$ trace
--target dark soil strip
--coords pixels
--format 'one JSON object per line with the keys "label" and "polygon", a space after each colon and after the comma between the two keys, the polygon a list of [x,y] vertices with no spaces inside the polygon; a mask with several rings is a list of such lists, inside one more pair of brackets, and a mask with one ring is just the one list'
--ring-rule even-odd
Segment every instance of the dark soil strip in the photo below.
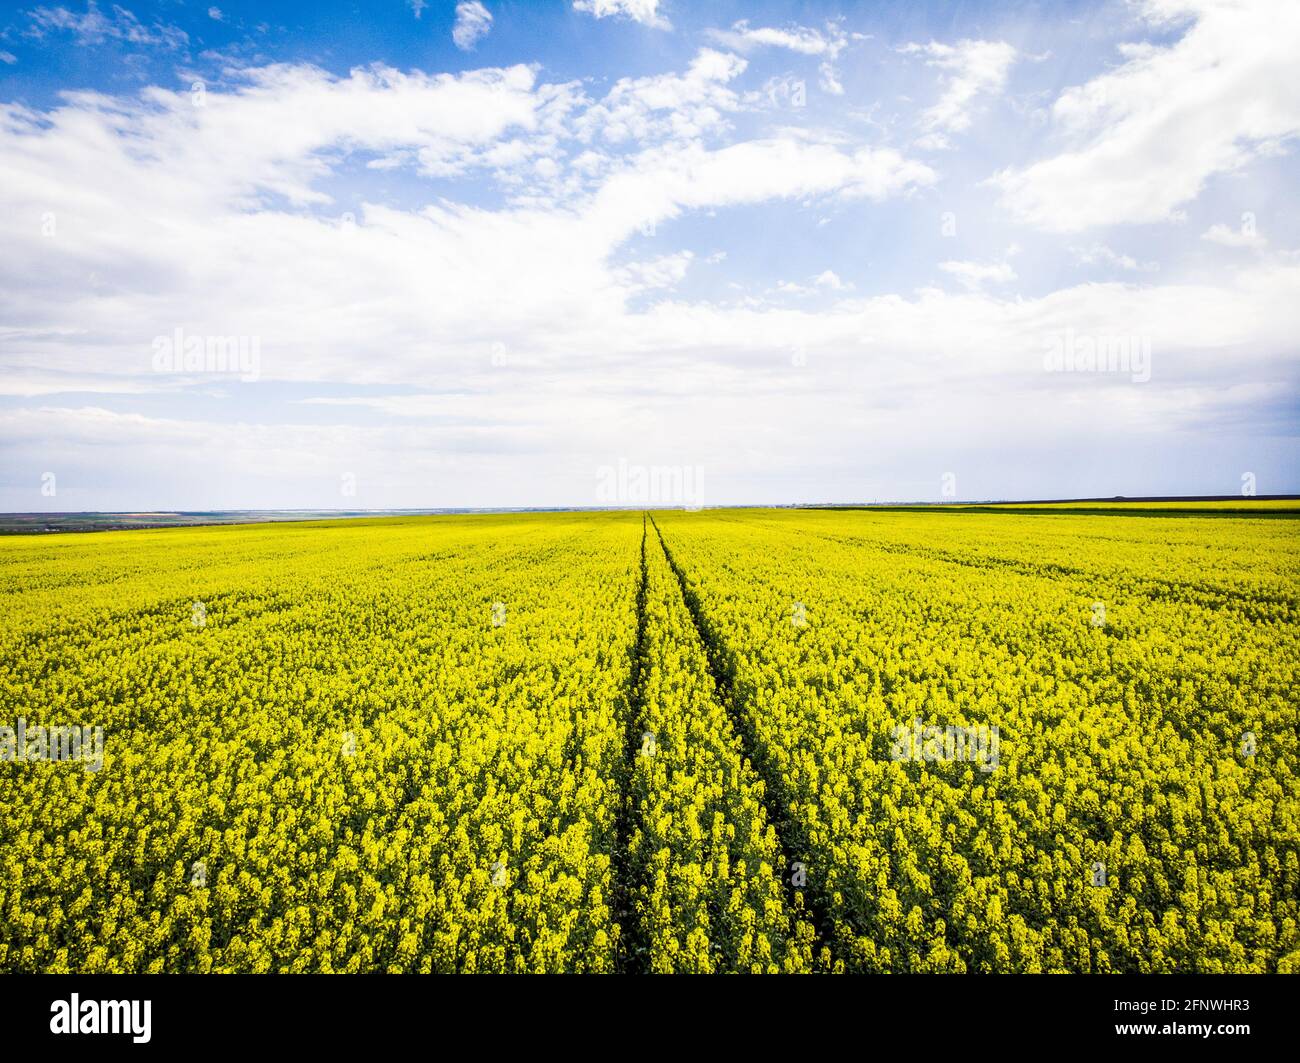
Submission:
{"label": "dark soil strip", "polygon": [[[786,863],[780,872],[791,912],[796,912],[795,892],[802,892],[804,911],[811,920],[816,935],[814,958],[820,968],[819,957],[833,939],[833,926],[828,917],[824,886],[825,870],[816,864],[802,828],[789,814],[784,785],[773,765],[763,753],[749,714],[745,709],[743,693],[737,690],[734,661],[722,640],[703,613],[700,601],[668,546],[657,524],[650,518],[669,565],[677,579],[686,606],[706,651],[709,670],[714,682],[719,700],[726,710],[736,733],[740,738],[742,752],[764,785],[764,805],[768,821],[774,829]],[[791,860],[805,864],[806,883],[801,889],[794,886]]]}
{"label": "dark soil strip", "polygon": [[620,779],[621,802],[616,827],[616,841],[612,859],[612,915],[620,927],[619,947],[615,960],[618,973],[645,973],[646,946],[641,922],[634,910],[634,873],[628,851],[636,810],[631,783],[640,742],[640,726],[644,713],[643,677],[645,665],[647,573],[646,553],[648,529],[644,517],[640,559],[640,579],[637,597],[637,629],[631,666],[631,674],[625,721],[625,750]]}

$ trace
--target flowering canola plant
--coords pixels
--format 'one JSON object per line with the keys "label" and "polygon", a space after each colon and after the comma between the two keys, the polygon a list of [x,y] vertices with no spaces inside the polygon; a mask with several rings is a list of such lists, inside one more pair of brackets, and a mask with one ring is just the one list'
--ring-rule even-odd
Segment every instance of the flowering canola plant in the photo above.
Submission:
{"label": "flowering canola plant", "polygon": [[1300,786],[1297,781],[1297,541],[1288,515],[1123,515],[1051,512],[722,511],[413,517],[2,538],[0,542],[0,971],[787,972],[812,971],[1300,971]]}

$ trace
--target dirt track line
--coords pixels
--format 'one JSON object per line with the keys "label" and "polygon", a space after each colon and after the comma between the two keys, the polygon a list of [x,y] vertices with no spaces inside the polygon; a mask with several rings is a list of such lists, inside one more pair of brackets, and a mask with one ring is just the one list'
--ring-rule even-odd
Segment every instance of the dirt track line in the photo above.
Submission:
{"label": "dirt track line", "polygon": [[636,811],[631,783],[639,744],[639,730],[644,714],[643,674],[645,665],[646,605],[648,578],[646,556],[648,529],[643,514],[643,533],[641,542],[639,583],[637,597],[637,630],[633,653],[625,721],[625,748],[619,783],[620,809],[616,825],[615,846],[611,858],[612,895],[611,906],[613,919],[620,927],[619,945],[614,959],[618,973],[633,974],[645,973],[645,937],[633,903],[633,886],[629,850]]}
{"label": "dirt track line", "polygon": [[[814,958],[820,966],[819,956],[828,951],[833,926],[827,917],[824,898],[816,883],[825,879],[818,877],[810,849],[797,822],[789,815],[784,788],[770,762],[763,754],[750,717],[737,690],[735,673],[728,650],[703,614],[699,598],[690,587],[684,571],[675,559],[655,520],[649,518],[669,566],[676,578],[686,607],[706,652],[707,663],[717,694],[741,743],[742,754],[763,784],[763,804],[769,824],[773,827],[783,857],[781,875],[789,909],[796,918],[801,910],[810,918],[815,934]],[[807,884],[801,888],[794,886],[792,858],[804,864]]]}

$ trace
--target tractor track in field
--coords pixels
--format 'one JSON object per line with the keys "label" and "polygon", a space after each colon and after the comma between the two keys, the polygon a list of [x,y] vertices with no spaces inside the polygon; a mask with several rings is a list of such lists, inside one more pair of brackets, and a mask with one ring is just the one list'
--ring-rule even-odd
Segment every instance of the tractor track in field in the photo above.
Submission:
{"label": "tractor track in field", "polygon": [[[825,880],[812,858],[812,852],[798,824],[789,813],[785,790],[773,765],[762,753],[756,732],[737,687],[734,666],[726,646],[705,617],[698,597],[690,587],[684,571],[671,552],[657,523],[649,517],[666,560],[676,579],[689,615],[706,652],[706,660],[717,694],[741,743],[742,754],[763,784],[763,804],[768,822],[774,830],[783,859],[780,875],[790,912],[795,915],[801,909],[795,892],[802,892],[802,909],[810,920],[815,934],[814,961],[819,964],[833,937],[824,891],[816,884]],[[793,883],[793,859],[799,859],[806,867],[807,885],[799,890]],[[645,559],[643,538],[643,580]]]}
{"label": "tractor track in field", "polygon": [[645,973],[646,945],[641,921],[634,910],[634,884],[629,849],[636,813],[632,782],[639,743],[638,728],[644,715],[644,695],[643,682],[646,648],[646,602],[648,579],[646,556],[648,529],[644,515],[640,557],[640,571],[637,598],[637,628],[634,646],[626,711],[624,753],[619,784],[620,808],[616,823],[614,850],[612,854],[612,915],[620,930],[614,965],[618,974]]}

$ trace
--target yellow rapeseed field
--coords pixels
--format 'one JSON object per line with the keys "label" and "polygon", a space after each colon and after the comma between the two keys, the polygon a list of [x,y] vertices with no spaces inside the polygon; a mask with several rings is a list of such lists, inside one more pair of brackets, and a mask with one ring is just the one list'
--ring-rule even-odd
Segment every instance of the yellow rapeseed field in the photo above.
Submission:
{"label": "yellow rapeseed field", "polygon": [[0,553],[0,971],[910,972],[1300,971],[1300,800],[1297,686],[1300,545],[1293,516],[864,510],[475,515],[4,537]]}

